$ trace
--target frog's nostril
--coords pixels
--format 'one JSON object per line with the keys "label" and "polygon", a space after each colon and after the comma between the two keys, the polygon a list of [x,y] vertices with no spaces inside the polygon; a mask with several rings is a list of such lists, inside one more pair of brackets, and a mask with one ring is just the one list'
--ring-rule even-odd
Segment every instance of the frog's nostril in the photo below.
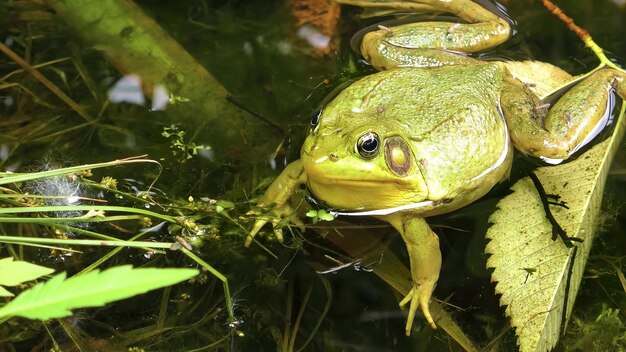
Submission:
{"label": "frog's nostril", "polygon": [[329,159],[334,162],[336,162],[339,158],[337,154],[336,153],[332,153],[329,155]]}

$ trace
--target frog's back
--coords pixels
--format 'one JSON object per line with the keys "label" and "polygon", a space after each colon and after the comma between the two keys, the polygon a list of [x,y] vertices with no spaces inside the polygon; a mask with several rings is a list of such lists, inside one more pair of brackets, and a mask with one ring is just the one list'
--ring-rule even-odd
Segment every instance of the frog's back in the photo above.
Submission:
{"label": "frog's back", "polygon": [[[467,115],[466,112],[470,110],[475,113],[480,112],[484,115],[499,115],[498,109],[499,93],[502,83],[503,66],[496,63],[467,66],[451,66],[431,68],[401,68],[377,73],[363,78],[358,84],[370,86],[369,93],[364,97],[360,95],[354,96],[355,100],[362,99],[361,111],[379,111],[374,118],[383,123],[396,120],[402,120],[408,125],[401,130],[415,139],[425,139],[435,130],[448,123],[459,122],[458,117]],[[351,124],[346,121],[339,124]],[[490,120],[483,122],[489,124]],[[361,87],[358,92],[363,92]]]}

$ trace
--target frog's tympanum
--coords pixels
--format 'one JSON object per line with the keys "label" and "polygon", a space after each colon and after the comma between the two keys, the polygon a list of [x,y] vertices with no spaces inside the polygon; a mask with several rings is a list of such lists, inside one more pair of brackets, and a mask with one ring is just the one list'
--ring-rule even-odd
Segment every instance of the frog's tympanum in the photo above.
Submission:
{"label": "frog's tympanum", "polygon": [[[470,0],[413,0],[409,5],[422,12],[447,13],[460,18],[457,22],[423,22],[383,27],[364,36],[361,46],[362,55],[380,72],[362,78],[345,89],[312,119],[310,131],[301,150],[301,159],[289,164],[268,189],[259,204],[272,207],[269,215],[259,219],[248,236],[247,245],[266,222],[278,223],[278,218],[293,215],[288,198],[304,183],[315,197],[334,209],[372,215],[389,223],[401,234],[409,253],[413,287],[399,306],[409,305],[406,333],[410,333],[415,314],[419,306],[430,325],[436,327],[427,305],[439,276],[441,257],[438,238],[425,221],[428,216],[450,212],[477,200],[508,175],[514,150],[553,163],[567,159],[606,125],[606,111],[613,93],[626,97],[626,74],[612,69],[601,69],[581,79],[550,105],[541,100],[551,91],[575,79],[557,67],[535,61],[519,62],[482,61],[466,55],[501,44],[511,35],[511,28],[506,20]],[[275,236],[282,241],[281,229],[275,229]]]}

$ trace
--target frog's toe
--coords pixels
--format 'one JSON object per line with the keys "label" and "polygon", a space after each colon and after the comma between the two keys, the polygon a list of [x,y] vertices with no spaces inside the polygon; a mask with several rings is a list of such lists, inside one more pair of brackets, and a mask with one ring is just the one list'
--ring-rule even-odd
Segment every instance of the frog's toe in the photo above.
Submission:
{"label": "frog's toe", "polygon": [[295,216],[293,216],[290,220],[292,224],[299,228],[302,232],[304,232],[306,227],[304,223],[299,217]]}
{"label": "frog's toe", "polygon": [[399,304],[400,308],[410,302],[407,320],[405,330],[408,337],[410,334],[417,309],[421,308],[423,314],[430,326],[435,330],[437,327],[431,314],[428,305],[434,285],[423,284],[421,285],[414,284],[413,288],[409,292]]}
{"label": "frog's toe", "polygon": [[[281,218],[276,216],[262,216],[257,220],[252,228],[249,232],[247,237],[244,243],[244,246],[249,247],[257,233],[268,223],[271,223],[273,228],[273,233],[275,237],[278,242],[283,243],[284,238],[282,228],[283,224]],[[295,217],[291,217],[290,221],[302,230],[304,231],[304,224],[299,218]]]}
{"label": "frog's toe", "polygon": [[[261,230],[262,227],[268,223],[271,223],[273,228],[273,233],[276,239],[282,244],[284,238],[282,229],[285,225],[284,219],[287,219],[293,224],[303,231],[305,230],[305,225],[299,217],[294,214],[295,210],[287,204],[282,204],[284,205],[276,206],[263,215],[260,215],[249,232],[244,244],[247,247],[249,247],[257,233]],[[250,211],[248,215],[259,215],[258,211]]]}
{"label": "frog's toe", "polygon": [[245,247],[249,247],[253,240],[256,235],[263,226],[268,222],[268,218],[266,217],[261,217],[261,218],[257,220],[252,228],[249,232],[248,235],[245,240],[244,245]]}
{"label": "frog's toe", "polygon": [[[282,227],[285,224],[279,218],[275,218],[271,220],[274,230],[274,235],[279,242],[282,243],[284,239]],[[298,217],[292,214],[289,218],[289,222],[294,225],[298,228],[303,232],[305,231],[305,225],[303,221]]]}
{"label": "frog's toe", "polygon": [[283,243],[284,238],[283,235],[282,229],[280,223],[281,222],[280,219],[276,219],[276,218],[272,220],[273,232],[276,239],[279,243]]}

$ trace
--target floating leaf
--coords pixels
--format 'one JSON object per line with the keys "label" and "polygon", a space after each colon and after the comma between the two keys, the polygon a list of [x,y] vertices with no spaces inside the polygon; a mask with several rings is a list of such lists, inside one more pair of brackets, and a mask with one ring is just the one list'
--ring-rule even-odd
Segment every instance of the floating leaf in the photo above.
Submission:
{"label": "floating leaf", "polygon": [[335,218],[332,214],[327,211],[323,209],[316,210],[312,209],[306,213],[306,216],[312,218],[314,223],[321,220],[322,221],[333,221]]}
{"label": "floating leaf", "polygon": [[66,274],[62,273],[53,277],[49,281],[40,283],[28,290],[23,292],[13,300],[0,309],[0,317],[20,316],[31,319],[39,319],[44,320],[63,317],[71,315],[71,309],[101,306],[110,302],[134,296],[155,289],[171,285],[188,279],[198,274],[197,269],[173,268],[133,268],[129,265],[125,265],[108,269],[104,271],[95,270],[83,275],[74,276],[66,280]]}
{"label": "floating leaf", "polygon": [[549,351],[556,345],[564,323],[569,317],[576,297],[595,232],[606,178],[611,161],[624,133],[625,120],[621,116],[612,137],[598,144],[576,159],[563,165],[539,168],[536,173],[547,193],[560,196],[570,209],[551,205],[551,211],[558,222],[569,235],[584,240],[573,248],[567,248],[561,239],[552,240],[552,227],[546,218],[541,200],[531,180],[527,177],[519,181],[511,188],[514,192],[498,202],[498,209],[489,219],[493,224],[487,232],[488,243],[486,253],[491,254],[486,266],[493,268],[492,281],[497,282],[496,292],[501,295],[500,304],[507,306],[506,311],[516,332],[521,351]]}
{"label": "floating leaf", "polygon": [[11,257],[6,258],[0,259],[0,285],[9,286],[16,286],[25,282],[31,281],[54,272],[55,270],[23,261],[16,261]]}

